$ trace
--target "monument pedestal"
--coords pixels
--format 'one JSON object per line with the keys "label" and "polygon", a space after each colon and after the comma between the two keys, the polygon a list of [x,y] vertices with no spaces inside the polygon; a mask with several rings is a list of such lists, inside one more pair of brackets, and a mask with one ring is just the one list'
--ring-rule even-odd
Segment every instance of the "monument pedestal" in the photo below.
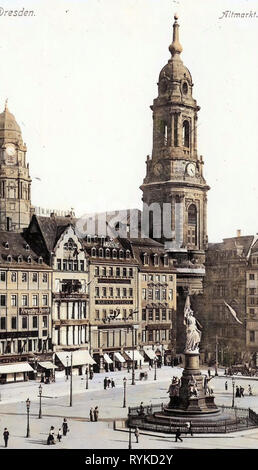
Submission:
{"label": "monument pedestal", "polygon": [[214,402],[214,396],[205,394],[204,379],[199,368],[199,353],[195,353],[185,352],[185,367],[181,379],[181,385],[178,393],[174,396],[170,396],[170,402],[164,409],[164,414],[171,416],[194,416],[198,415],[219,413],[219,410]]}

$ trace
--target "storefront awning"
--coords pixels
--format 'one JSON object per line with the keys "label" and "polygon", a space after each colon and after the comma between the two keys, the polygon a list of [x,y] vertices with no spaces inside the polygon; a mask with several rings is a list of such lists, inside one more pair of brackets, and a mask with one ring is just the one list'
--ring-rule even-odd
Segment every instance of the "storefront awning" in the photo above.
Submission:
{"label": "storefront awning", "polygon": [[109,364],[113,363],[112,359],[108,356],[109,355],[105,353],[103,356],[104,360],[107,364]]}
{"label": "storefront awning", "polygon": [[124,351],[131,361],[132,360],[136,361],[140,361],[144,362],[144,358],[143,357],[139,352],[138,350],[127,350],[125,351]]}
{"label": "storefront awning", "polygon": [[118,352],[115,352],[114,355],[117,361],[121,362],[122,363],[126,362],[122,355]]}
{"label": "storefront awning", "polygon": [[45,361],[47,362],[39,362],[38,365],[43,368],[46,369],[55,369],[58,367],[56,366],[52,363],[49,361]]}
{"label": "storefront awning", "polygon": [[[73,366],[76,366],[89,364],[91,365],[96,363],[92,357],[90,355],[88,351],[84,350],[82,351],[76,351],[70,352],[72,351],[67,351],[57,352],[56,355],[59,360],[60,360],[64,367],[67,367],[67,362],[69,368],[71,364],[71,353],[72,355],[72,362]],[[68,356],[68,361],[67,359]]]}
{"label": "storefront awning", "polygon": [[154,360],[152,359],[156,359],[156,355],[153,349],[149,348],[145,348],[147,349],[144,349],[145,354],[150,358],[148,359]]}
{"label": "storefront awning", "polygon": [[23,362],[19,363],[15,363],[4,365],[0,365],[0,374],[4,374],[28,372],[35,372],[33,368],[26,362]]}

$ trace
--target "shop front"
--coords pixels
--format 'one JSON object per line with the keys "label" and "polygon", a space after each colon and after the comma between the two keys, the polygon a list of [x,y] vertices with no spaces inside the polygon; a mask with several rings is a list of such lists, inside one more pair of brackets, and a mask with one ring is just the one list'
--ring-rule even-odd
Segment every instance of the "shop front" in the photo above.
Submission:
{"label": "shop front", "polygon": [[88,350],[77,350],[73,351],[64,351],[55,353],[55,363],[57,367],[56,374],[60,376],[69,375],[72,366],[72,371],[73,375],[82,375],[86,373],[86,370],[90,371],[91,366],[95,365],[95,360],[91,356]]}
{"label": "shop front", "polygon": [[19,363],[12,363],[4,365],[0,365],[0,384],[4,384],[6,383],[26,381],[30,379],[35,379],[36,372],[34,370],[27,362],[21,362]]}

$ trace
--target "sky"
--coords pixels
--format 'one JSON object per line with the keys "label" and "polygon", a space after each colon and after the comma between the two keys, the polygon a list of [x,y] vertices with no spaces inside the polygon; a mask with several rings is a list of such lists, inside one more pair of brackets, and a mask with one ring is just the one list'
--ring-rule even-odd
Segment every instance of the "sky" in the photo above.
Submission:
{"label": "sky", "polygon": [[[141,207],[141,192],[139,188],[145,176],[145,157],[152,152],[152,113],[149,107],[157,96],[157,84],[159,73],[170,57],[168,47],[171,42],[174,12],[179,14],[180,40],[183,47],[182,60],[192,74],[194,85],[193,95],[200,107],[198,123],[198,153],[204,157],[204,177],[211,188],[208,194],[208,226],[209,242],[215,242],[236,235],[236,230],[241,229],[243,235],[258,233],[256,214],[258,199],[257,177],[258,173],[258,64],[257,55],[258,33],[258,0],[50,0],[18,1],[2,0],[0,7],[0,109],[4,108],[5,99],[21,127],[23,138],[28,148],[27,158],[32,179],[32,203],[36,206],[66,210],[74,208],[76,216],[89,212]],[[10,16],[2,12],[23,8],[34,11],[33,16]],[[240,18],[222,15],[226,11],[233,13],[252,13],[250,17]],[[257,18],[252,16],[257,10]]]}

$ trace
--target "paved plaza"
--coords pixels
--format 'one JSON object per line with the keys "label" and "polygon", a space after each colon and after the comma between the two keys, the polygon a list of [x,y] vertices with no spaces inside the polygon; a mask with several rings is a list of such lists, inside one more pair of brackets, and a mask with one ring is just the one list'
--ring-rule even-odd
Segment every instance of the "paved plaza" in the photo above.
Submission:
{"label": "paved plaza", "polygon": [[[73,377],[73,406],[69,407],[69,390],[70,382],[63,377],[57,377],[56,382],[48,385],[43,384],[42,403],[42,419],[38,418],[39,407],[38,388],[39,382],[31,382],[1,385],[0,390],[1,394],[0,411],[0,425],[1,433],[6,426],[10,433],[9,448],[18,449],[60,449],[64,448],[93,449],[127,449],[129,433],[126,429],[117,431],[113,429],[113,421],[126,417],[127,408],[123,408],[123,376],[127,377],[127,406],[136,406],[142,401],[146,404],[168,402],[168,386],[173,375],[181,376],[182,368],[163,367],[157,370],[157,380],[154,382],[154,370],[148,371],[148,381],[138,381],[139,369],[136,373],[136,384],[131,386],[131,375],[126,370],[119,372],[95,374],[93,380],[89,380],[89,390],[85,388],[85,377],[77,376]],[[258,429],[223,435],[195,435],[191,437],[182,435],[183,442],[174,443],[174,435],[171,436],[142,431],[138,445],[132,435],[133,449],[171,449],[175,448],[194,449],[210,449],[214,448],[229,449],[256,449],[258,441]],[[214,390],[217,404],[232,406],[232,378],[225,378],[221,369],[220,376],[212,379],[212,386]],[[247,408],[249,407],[258,412],[258,380],[236,377],[236,384],[242,385],[246,392],[249,384],[253,387],[254,396],[234,399],[236,406]],[[46,443],[48,434],[51,424],[55,427],[56,433],[61,426],[64,417],[67,418],[70,430],[66,437],[63,437],[61,442],[50,447]],[[29,397],[31,401],[30,414],[30,437],[26,439],[27,420],[25,400]],[[99,406],[99,422],[89,422],[89,408]],[[105,376],[114,377],[116,388],[104,390],[103,380]],[[225,379],[228,383],[228,391],[225,390]],[[3,440],[0,444],[3,447]]]}

